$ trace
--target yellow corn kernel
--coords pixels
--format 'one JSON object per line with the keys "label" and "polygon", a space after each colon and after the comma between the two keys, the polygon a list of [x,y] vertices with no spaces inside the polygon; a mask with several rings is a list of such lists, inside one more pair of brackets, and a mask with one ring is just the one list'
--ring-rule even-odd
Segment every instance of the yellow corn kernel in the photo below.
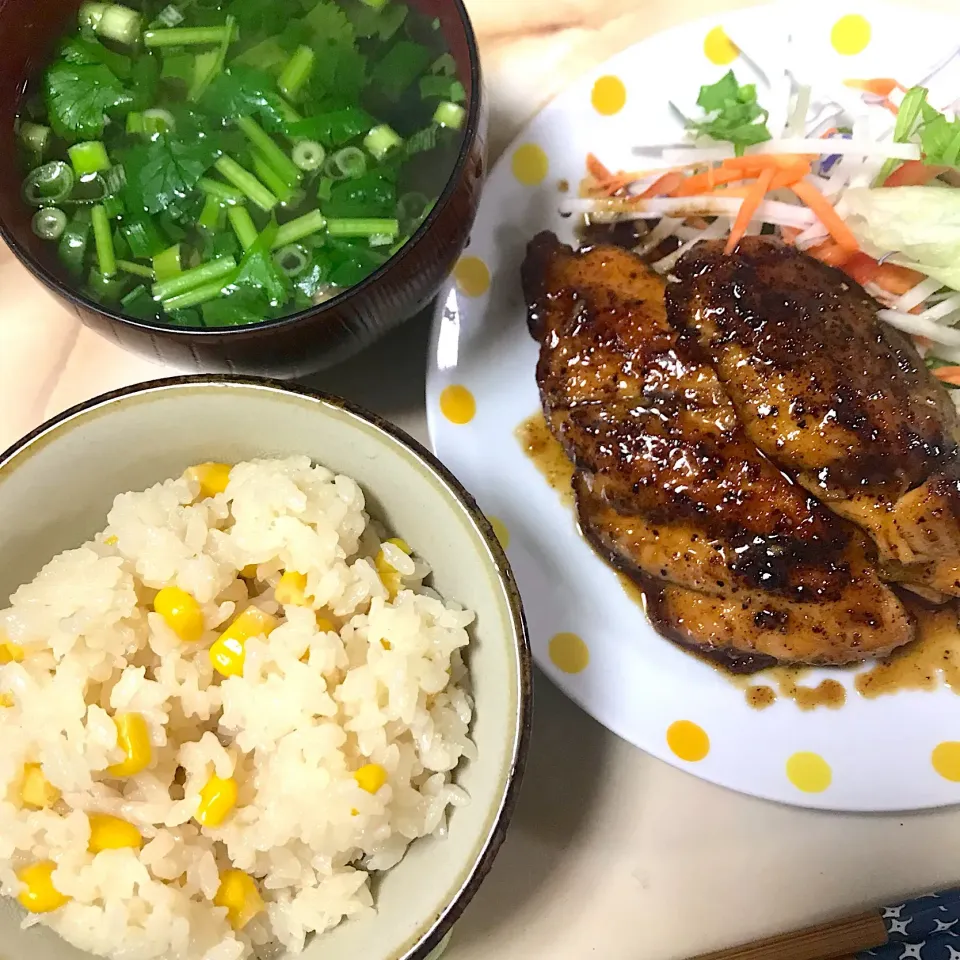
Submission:
{"label": "yellow corn kernel", "polygon": [[9,708],[15,705],[14,697],[10,694],[6,693],[0,693],[0,708]]}
{"label": "yellow corn kernel", "polygon": [[201,825],[209,827],[216,827],[222,824],[236,804],[238,793],[238,785],[236,779],[232,778],[222,779],[214,774],[200,791],[200,801],[197,812],[196,818]]}
{"label": "yellow corn kernel", "polygon": [[363,766],[354,772],[354,778],[360,787],[367,792],[374,795],[387,781],[387,772],[384,767],[379,764],[371,763]]}
{"label": "yellow corn kernel", "polygon": [[118,542],[118,537],[115,535],[110,535],[104,538],[103,543],[110,546],[116,545]]}
{"label": "yellow corn kernel", "polygon": [[323,632],[338,632],[335,626],[331,620],[325,617],[317,615],[316,619],[316,623],[318,631]]}
{"label": "yellow corn kernel", "polygon": [[[388,591],[390,599],[394,599],[402,586],[402,578],[398,571],[387,562],[382,548],[377,554],[375,560],[375,565],[381,580]],[[413,552],[405,540],[398,538],[389,538],[386,542],[396,547],[409,556]]]}
{"label": "yellow corn kernel", "polygon": [[250,920],[264,909],[264,902],[253,878],[241,870],[231,869],[221,873],[220,886],[214,898],[214,905],[226,908],[228,921],[234,930],[242,930]]}
{"label": "yellow corn kernel", "polygon": [[239,572],[239,577],[246,580],[256,579],[258,566],[255,562],[244,566]]}
{"label": "yellow corn kernel", "polygon": [[281,577],[275,589],[275,598],[278,603],[285,605],[309,606],[310,602],[305,593],[307,579],[305,575],[292,571],[287,571]]}
{"label": "yellow corn kernel", "polygon": [[104,814],[90,814],[88,817],[90,829],[90,838],[88,844],[88,851],[95,854],[105,850],[128,848],[139,848],[143,841],[142,835],[136,826],[120,818]]}
{"label": "yellow corn kernel", "polygon": [[206,462],[189,467],[185,473],[186,477],[199,483],[200,487],[199,499],[215,496],[214,495],[225,492],[228,484],[231,470],[230,464],[212,462]]}
{"label": "yellow corn kernel", "polygon": [[43,860],[24,867],[17,871],[17,876],[23,887],[17,898],[23,907],[32,913],[46,913],[57,909],[67,903],[71,898],[60,893],[53,885],[52,874],[57,865],[53,861]]}
{"label": "yellow corn kernel", "polygon": [[21,662],[24,658],[24,649],[21,645],[11,641],[3,631],[0,631],[0,666],[12,662]]}
{"label": "yellow corn kernel", "polygon": [[149,731],[146,721],[140,713],[117,714],[114,719],[118,735],[118,744],[125,756],[124,760],[107,768],[108,775],[115,777],[127,777],[136,775],[148,766],[152,759],[152,747],[149,737]]}
{"label": "yellow corn kernel", "polygon": [[61,798],[61,791],[54,786],[45,778],[40,763],[29,763],[24,765],[23,776],[21,784],[21,798],[24,806],[36,809],[46,809],[54,805]]}
{"label": "yellow corn kernel", "polygon": [[269,635],[279,622],[276,618],[255,607],[247,607],[224,631],[212,645],[209,651],[210,660],[215,670],[225,676],[242,676],[244,667],[246,642],[253,637]]}
{"label": "yellow corn kernel", "polygon": [[183,642],[194,642],[200,639],[204,631],[204,620],[201,608],[195,598],[185,591],[177,587],[164,587],[155,596],[153,606],[155,611],[160,614],[168,625]]}

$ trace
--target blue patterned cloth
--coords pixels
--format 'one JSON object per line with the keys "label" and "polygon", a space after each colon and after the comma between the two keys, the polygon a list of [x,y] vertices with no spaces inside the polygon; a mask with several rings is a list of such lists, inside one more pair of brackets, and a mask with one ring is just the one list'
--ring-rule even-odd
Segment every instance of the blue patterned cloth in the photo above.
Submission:
{"label": "blue patterned cloth", "polygon": [[883,909],[882,914],[889,938],[888,944],[860,954],[858,960],[960,960],[960,889],[927,896]]}

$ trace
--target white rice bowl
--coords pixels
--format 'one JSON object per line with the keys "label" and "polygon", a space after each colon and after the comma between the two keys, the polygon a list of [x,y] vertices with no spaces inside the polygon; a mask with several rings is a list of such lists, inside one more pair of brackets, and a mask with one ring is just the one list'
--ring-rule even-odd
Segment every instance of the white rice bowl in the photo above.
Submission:
{"label": "white rice bowl", "polygon": [[[229,960],[303,949],[307,937],[374,909],[369,874],[394,866],[415,838],[445,833],[447,808],[469,802],[451,776],[461,759],[477,755],[468,733],[473,709],[461,656],[474,615],[421,585],[430,568],[392,542],[365,513],[363,493],[355,482],[300,457],[237,463],[224,492],[205,498],[189,476],[116,497],[104,531],[89,542],[56,557],[0,611],[0,642],[22,646],[22,656],[0,667],[0,800],[0,891],[13,898],[23,890],[16,871],[35,861],[55,861],[52,883],[69,901],[51,913],[27,914],[23,924],[44,923],[83,951],[124,960]],[[230,622],[251,604],[281,620],[270,635],[246,641],[242,675],[223,677],[213,669],[208,649]],[[107,768],[123,760],[113,714],[138,712],[146,721],[153,751],[149,767],[130,778],[112,777]],[[239,869],[254,877],[265,908],[240,930],[233,930],[224,907],[213,904],[224,870]],[[158,589],[173,586],[192,594],[203,610],[202,639],[184,643],[152,605]],[[90,813],[111,814],[137,826],[143,846],[88,852]],[[196,819],[202,788],[213,775],[238,781],[237,804],[220,826],[201,826]],[[21,796],[25,764],[37,764],[60,798],[45,809],[26,809]],[[278,605],[273,590],[285,570],[306,575],[306,605]],[[353,773],[368,763],[383,767],[387,782],[372,794],[361,787]]]}

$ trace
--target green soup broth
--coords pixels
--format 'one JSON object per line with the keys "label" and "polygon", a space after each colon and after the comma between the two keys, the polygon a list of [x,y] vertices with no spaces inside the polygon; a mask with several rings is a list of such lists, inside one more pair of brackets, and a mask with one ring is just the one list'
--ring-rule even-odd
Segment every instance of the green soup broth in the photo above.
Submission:
{"label": "green soup broth", "polygon": [[368,277],[410,239],[427,216],[450,177],[461,146],[466,117],[465,90],[438,23],[396,0],[185,0],[175,3],[85,3],[50,61],[27,90],[16,124],[24,165],[23,201],[35,209],[34,232],[55,247],[65,280],[96,302],[136,318],[187,327],[243,325],[281,317],[317,304]]}

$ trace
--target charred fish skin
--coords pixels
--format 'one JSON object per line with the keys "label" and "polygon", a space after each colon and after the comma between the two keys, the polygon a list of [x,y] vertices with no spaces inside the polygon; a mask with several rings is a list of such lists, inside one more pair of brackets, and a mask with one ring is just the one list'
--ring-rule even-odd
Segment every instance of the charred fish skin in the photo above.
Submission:
{"label": "charred fish skin", "polygon": [[[947,391],[931,374],[909,338],[878,319],[876,302],[847,275],[769,238],[745,237],[734,254],[726,256],[721,245],[711,241],[699,245],[680,261],[667,292],[667,312],[672,327],[695,340],[722,382],[750,439],[768,457],[836,513],[869,533],[891,578],[923,586],[922,570],[929,570],[925,587],[936,592],[956,579],[951,573],[960,563],[960,419]],[[905,567],[913,568],[901,577],[895,572]],[[944,592],[960,595],[959,587]]]}
{"label": "charred fish skin", "polygon": [[914,626],[906,611],[864,558],[864,539],[783,473],[746,436],[731,400],[711,365],[704,360],[694,335],[679,332],[666,315],[663,279],[627,249],[601,244],[575,251],[547,232],[532,239],[521,271],[531,335],[541,345],[536,374],[546,421],[576,467],[575,488],[580,529],[599,555],[647,590],[650,617],[661,635],[741,673],[761,669],[774,663],[845,663],[911,640]]}

